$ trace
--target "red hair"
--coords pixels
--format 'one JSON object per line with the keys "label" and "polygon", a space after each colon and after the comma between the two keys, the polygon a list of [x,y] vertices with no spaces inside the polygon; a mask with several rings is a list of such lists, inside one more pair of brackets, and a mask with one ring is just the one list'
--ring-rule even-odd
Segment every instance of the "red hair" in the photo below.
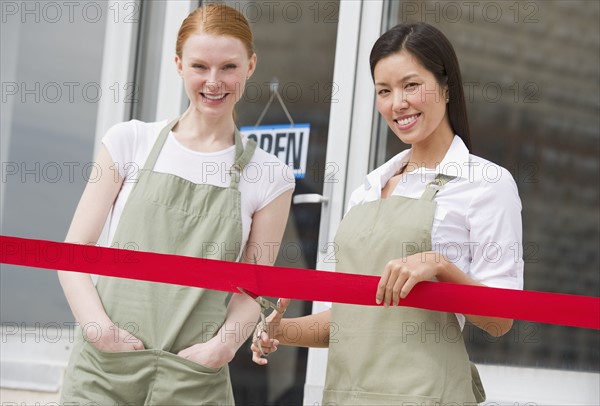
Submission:
{"label": "red hair", "polygon": [[233,37],[239,39],[245,47],[248,53],[249,58],[254,54],[253,39],[253,35],[249,24],[246,18],[236,9],[223,4],[209,3],[191,12],[182,23],[178,33],[176,45],[176,55],[182,58],[182,49],[187,39],[192,35],[198,33],[205,33],[215,35],[224,35]]}

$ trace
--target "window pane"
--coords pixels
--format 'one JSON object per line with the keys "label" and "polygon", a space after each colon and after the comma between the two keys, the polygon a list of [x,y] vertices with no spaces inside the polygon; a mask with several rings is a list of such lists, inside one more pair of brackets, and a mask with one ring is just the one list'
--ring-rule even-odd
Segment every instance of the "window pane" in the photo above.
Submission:
{"label": "window pane", "polygon": [[[64,239],[76,206],[88,177],[100,176],[92,166],[97,110],[101,97],[112,97],[111,89],[101,89],[100,82],[104,37],[106,21],[111,18],[105,2],[2,2],[2,114],[1,134],[2,140],[2,234],[60,241]],[[0,318],[1,322],[25,322],[29,324],[61,323],[72,319],[55,272],[2,265],[0,288],[1,293]]]}
{"label": "window pane", "polygon": [[[396,1],[390,3],[389,28],[401,22],[424,21],[440,29],[450,40],[456,51],[462,70],[474,153],[499,164],[511,171],[517,183],[523,206],[523,237],[525,268],[525,289],[593,296],[600,296],[600,215],[599,211],[600,103],[599,61],[600,57],[600,3],[584,1],[472,2]],[[598,331],[516,321],[512,331],[502,338],[493,338],[467,324],[465,332],[471,358],[476,362],[599,371],[600,367],[600,336]],[[406,147],[399,142],[391,131],[385,130],[385,152],[375,164],[379,165]]]}

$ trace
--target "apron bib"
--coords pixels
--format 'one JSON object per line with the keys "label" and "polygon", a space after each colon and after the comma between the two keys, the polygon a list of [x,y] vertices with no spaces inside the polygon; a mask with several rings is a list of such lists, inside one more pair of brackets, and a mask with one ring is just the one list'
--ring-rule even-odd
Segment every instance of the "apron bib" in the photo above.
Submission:
{"label": "apron bib", "polygon": [[[179,351],[192,345],[210,340],[224,323],[228,293],[174,285],[100,276],[96,287],[109,318],[120,327],[130,332],[144,343],[145,350],[110,353],[100,351],[82,338],[75,344],[67,371],[61,402],[95,403],[102,405],[126,404],[137,405],[233,405],[234,401],[227,364],[217,370],[177,356]],[[179,120],[174,120],[162,130],[150,153],[124,208],[113,241],[117,247],[135,246],[137,250],[223,260],[236,261],[242,249],[241,197],[238,187],[242,171],[253,155],[257,143],[250,139],[244,149],[239,132],[235,131],[235,162],[232,168],[230,187],[226,188],[194,183],[174,175],[152,171],[156,161],[171,130]],[[176,266],[163,272],[178,272]]]}
{"label": "apron bib", "polygon": [[[417,404],[421,406],[437,405],[452,402],[458,404],[475,403],[470,364],[463,340],[461,328],[454,314],[406,307],[393,307],[389,308],[340,304],[333,304],[331,318],[332,328],[323,404],[352,405],[390,405]],[[438,190],[452,178],[439,174],[426,188],[420,199],[393,196],[353,207],[341,222],[335,240],[338,248],[337,269],[341,272],[369,274],[380,276],[389,260],[431,250],[431,233],[436,205],[434,198]]]}

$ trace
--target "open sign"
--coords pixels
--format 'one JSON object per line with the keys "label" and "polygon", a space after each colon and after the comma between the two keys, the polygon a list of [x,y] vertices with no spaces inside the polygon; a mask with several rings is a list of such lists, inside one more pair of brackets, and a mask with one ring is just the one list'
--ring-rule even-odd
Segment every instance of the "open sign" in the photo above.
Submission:
{"label": "open sign", "polygon": [[267,152],[276,156],[282,161],[293,168],[294,174],[296,178],[302,178],[306,175],[307,153],[309,142],[310,128],[310,124],[306,123],[301,124],[272,125],[253,127],[249,126],[240,128],[240,132],[250,139],[254,139],[259,147]]}

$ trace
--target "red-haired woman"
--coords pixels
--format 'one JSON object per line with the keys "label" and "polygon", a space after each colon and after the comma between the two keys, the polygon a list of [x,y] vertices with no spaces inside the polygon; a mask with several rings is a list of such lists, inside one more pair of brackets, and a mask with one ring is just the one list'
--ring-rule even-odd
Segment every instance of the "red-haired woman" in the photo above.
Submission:
{"label": "red-haired woman", "polygon": [[[249,23],[237,10],[223,5],[209,4],[192,12],[183,22],[177,39],[175,62],[189,98],[189,106],[182,116],[172,121],[146,123],[134,120],[116,125],[106,134],[96,162],[106,175],[119,169],[117,181],[110,175],[87,185],[65,240],[83,244],[96,243],[111,208],[109,239],[114,246],[139,250],[272,265],[274,255],[262,255],[266,248],[281,240],[287,219],[294,182],[290,169],[276,158],[259,149],[253,141],[241,137],[234,121],[234,107],[242,96],[245,83],[255,70],[256,60]],[[89,275],[60,272],[59,277],[70,306],[83,334],[74,346],[62,393],[62,403],[189,405],[209,404],[230,405],[234,403],[227,365],[252,330],[244,327],[256,322],[259,312],[258,304],[243,294],[234,294],[227,305],[227,294],[223,292],[115,278],[100,277],[95,287]],[[252,167],[252,175],[245,176],[245,168]],[[179,271],[175,265],[164,273]]]}

